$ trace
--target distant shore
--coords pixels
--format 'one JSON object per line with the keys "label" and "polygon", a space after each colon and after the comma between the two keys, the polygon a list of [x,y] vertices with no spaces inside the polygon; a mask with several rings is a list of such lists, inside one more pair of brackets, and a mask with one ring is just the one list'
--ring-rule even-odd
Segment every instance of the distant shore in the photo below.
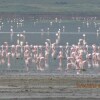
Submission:
{"label": "distant shore", "polygon": [[55,12],[39,12],[35,13],[31,12],[0,12],[0,16],[5,17],[27,17],[25,18],[29,17],[40,18],[48,19],[57,18],[55,17],[60,18],[67,19],[65,18],[70,19],[73,17],[84,17],[82,18],[87,17],[85,18],[93,17],[97,17],[95,18],[100,19],[100,13],[93,12],[87,13],[89,12],[66,12],[68,13],[64,12],[66,13],[62,12],[61,13]]}

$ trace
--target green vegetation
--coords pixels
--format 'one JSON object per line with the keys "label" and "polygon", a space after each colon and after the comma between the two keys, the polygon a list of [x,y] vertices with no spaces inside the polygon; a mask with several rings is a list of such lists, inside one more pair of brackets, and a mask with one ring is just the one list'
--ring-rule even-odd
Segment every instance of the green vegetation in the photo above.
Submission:
{"label": "green vegetation", "polygon": [[0,12],[11,12],[26,13],[54,13],[52,12],[56,13],[54,12],[58,13],[71,14],[77,13],[90,15],[93,14],[99,15],[100,11],[100,0],[0,0]]}

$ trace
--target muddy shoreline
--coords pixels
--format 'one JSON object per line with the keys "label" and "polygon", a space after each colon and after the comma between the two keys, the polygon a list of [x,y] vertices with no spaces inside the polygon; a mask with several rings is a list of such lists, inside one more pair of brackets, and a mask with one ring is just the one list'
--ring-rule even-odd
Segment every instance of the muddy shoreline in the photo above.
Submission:
{"label": "muddy shoreline", "polygon": [[95,83],[100,82],[100,76],[92,75],[70,75],[62,76],[44,75],[40,76],[30,75],[4,75],[0,76],[0,100],[5,98],[7,100],[16,100],[17,97],[17,100],[33,100],[31,99],[40,100],[56,100],[54,99],[61,100],[67,100],[65,99],[72,100],[80,100],[81,97],[81,100],[94,100],[93,98],[95,98],[95,100],[98,100],[98,99],[100,96],[100,88],[96,89],[97,88],[81,88],[77,87],[77,83]]}
{"label": "muddy shoreline", "polygon": [[64,100],[68,99],[69,100],[95,100],[93,99],[98,100],[100,97],[100,88],[81,88],[77,87],[77,83],[85,83],[83,84],[89,83],[100,84],[100,75],[66,75],[62,76],[56,75],[58,76],[48,75],[43,75],[39,76],[35,75],[3,75],[1,76],[0,77],[0,100],[4,100],[2,99],[9,100],[34,100],[32,99],[39,100],[62,100],[60,99]]}

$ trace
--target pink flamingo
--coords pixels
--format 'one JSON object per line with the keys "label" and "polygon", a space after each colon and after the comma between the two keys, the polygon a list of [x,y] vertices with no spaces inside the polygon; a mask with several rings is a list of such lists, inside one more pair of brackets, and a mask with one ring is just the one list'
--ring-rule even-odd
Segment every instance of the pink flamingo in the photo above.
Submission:
{"label": "pink flamingo", "polygon": [[[25,41],[25,35],[21,34],[20,35],[20,44],[22,47]],[[25,31],[24,32],[25,34]]]}
{"label": "pink flamingo", "polygon": [[27,57],[25,60],[26,68],[27,71],[29,71],[29,65],[31,61],[31,57]]}
{"label": "pink flamingo", "polygon": [[59,58],[59,66],[58,70],[61,70],[62,68],[62,61],[64,57],[63,56],[63,52],[61,51],[59,51],[58,60]]}
{"label": "pink flamingo", "polygon": [[26,50],[30,50],[30,45],[29,47],[28,43],[27,41],[24,47],[24,52]]}
{"label": "pink flamingo", "polygon": [[8,52],[7,55],[8,62],[7,65],[9,69],[11,65],[10,60],[10,54],[12,53]]}
{"label": "pink flamingo", "polygon": [[47,40],[47,44],[45,41],[45,45],[48,46],[48,47],[50,51],[50,48],[52,44],[51,45],[51,40],[49,39],[45,39]]}
{"label": "pink flamingo", "polygon": [[57,38],[55,43],[58,44],[60,41],[60,36],[61,32],[60,34],[60,28],[57,34],[56,32],[56,34]]}
{"label": "pink flamingo", "polygon": [[50,47],[51,43],[50,46],[48,42],[47,42],[45,42],[45,49],[49,54],[50,50]]}
{"label": "pink flamingo", "polygon": [[5,55],[4,57],[5,54],[5,51],[3,49],[1,52],[1,63],[4,64],[5,62],[5,58],[4,60]]}
{"label": "pink flamingo", "polygon": [[74,61],[74,57],[67,57],[67,66],[65,70],[69,70],[68,69],[76,67],[77,66],[73,63]]}
{"label": "pink flamingo", "polygon": [[[24,34],[20,34],[20,40],[24,42],[25,42],[25,35]],[[24,33],[26,32],[24,31],[23,31]]]}
{"label": "pink flamingo", "polygon": [[24,53],[24,59],[25,59],[29,58],[30,54],[29,56],[29,50],[25,50]]}
{"label": "pink flamingo", "polygon": [[93,48],[92,55],[92,62],[93,66],[99,66],[98,63],[97,57],[98,53],[98,48],[95,43],[94,45],[93,43],[92,48]]}
{"label": "pink flamingo", "polygon": [[48,43],[46,41],[45,44],[45,67],[46,67],[50,66],[48,65],[49,59],[50,47]]}
{"label": "pink flamingo", "polygon": [[99,65],[98,61],[99,55],[99,53],[95,52],[93,52],[92,55],[92,63],[94,68],[95,66],[98,67]]}
{"label": "pink flamingo", "polygon": [[17,46],[13,45],[11,47],[11,53],[12,57],[14,57],[16,53],[16,47]]}
{"label": "pink flamingo", "polygon": [[93,52],[97,52],[97,47],[94,43],[92,46],[93,50]]}
{"label": "pink flamingo", "polygon": [[35,45],[32,51],[33,53],[34,58],[33,58],[32,62],[35,62],[36,63],[38,56],[38,47],[39,46]]}
{"label": "pink flamingo", "polygon": [[86,55],[86,59],[88,64],[89,69],[92,65],[91,66],[92,59],[92,55],[89,53],[87,53]]}
{"label": "pink flamingo", "polygon": [[54,58],[56,57],[56,52],[57,54],[56,49],[56,43],[53,43],[51,46],[52,52],[51,50],[52,53],[51,55],[53,59]]}
{"label": "pink flamingo", "polygon": [[11,27],[10,31],[11,33],[10,32],[11,43],[13,39],[13,29]]}
{"label": "pink flamingo", "polygon": [[45,62],[45,57],[43,57],[43,54],[40,54],[39,57],[40,58],[39,63],[39,67],[42,72],[44,70]]}
{"label": "pink flamingo", "polygon": [[16,57],[17,59],[20,58],[21,55],[19,49],[20,49],[20,45],[16,45]]}
{"label": "pink flamingo", "polygon": [[20,44],[20,40],[19,39],[20,35],[18,34],[17,34],[18,39],[17,40],[17,45],[19,45]]}
{"label": "pink flamingo", "polygon": [[83,60],[81,56],[81,54],[76,60],[76,66],[77,64],[76,69],[81,70],[82,68],[83,70],[86,65],[87,67],[87,60]]}
{"label": "pink flamingo", "polygon": [[96,53],[97,58],[97,62],[96,66],[99,67],[100,65],[100,53]]}
{"label": "pink flamingo", "polygon": [[45,51],[45,67],[46,67],[50,66],[48,65],[49,59],[49,53],[46,49]]}
{"label": "pink flamingo", "polygon": [[35,58],[35,62],[37,66],[36,66],[38,71],[39,69],[40,71],[40,55],[36,55]]}

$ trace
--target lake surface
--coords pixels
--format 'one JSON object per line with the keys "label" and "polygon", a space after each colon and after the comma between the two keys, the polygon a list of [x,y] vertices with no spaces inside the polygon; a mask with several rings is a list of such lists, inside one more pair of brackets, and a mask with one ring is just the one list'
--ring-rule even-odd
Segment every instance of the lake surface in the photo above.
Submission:
{"label": "lake surface", "polygon": [[[29,71],[28,72],[26,71],[25,62],[22,54],[20,58],[18,59],[10,57],[11,63],[10,61],[11,65],[9,69],[8,70],[7,63],[7,58],[3,58],[5,59],[5,63],[4,64],[0,64],[0,72],[3,73],[12,74],[10,73],[17,74],[57,74],[76,74],[77,72],[77,70],[71,70],[66,72],[65,70],[67,65],[67,63],[66,59],[63,59],[62,68],[62,70],[60,71],[56,69],[59,67],[59,59],[57,59],[57,56],[60,50],[62,50],[65,57],[65,48],[67,41],[71,47],[73,44],[77,45],[79,40],[80,39],[84,39],[83,34],[87,35],[85,37],[86,43],[90,46],[89,50],[90,54],[92,50],[91,48],[92,44],[100,45],[100,37],[99,30],[100,25],[99,21],[93,20],[66,20],[58,19],[56,18],[52,20],[42,19],[26,18],[26,20],[23,16],[23,18],[1,18],[0,21],[0,40],[1,50],[2,48],[2,44],[3,46],[4,42],[8,42],[8,44],[9,46],[14,45],[16,45],[18,40],[19,39],[18,34],[20,35],[21,34],[25,36],[25,41],[23,42],[28,42],[28,44],[34,46],[34,45],[43,46],[45,46],[45,42],[47,42],[47,39],[50,39],[52,44],[53,43],[55,42],[57,38],[56,34],[59,30],[60,32],[60,41],[56,48],[57,52],[56,58],[54,59],[49,55],[49,60],[48,64],[49,66],[43,71],[38,71],[35,63],[31,63],[28,67],[29,67]],[[82,71],[81,74],[99,74],[100,70],[100,68],[95,68],[91,67],[85,71]],[[44,47],[42,48],[43,52],[43,56],[45,53],[45,49]],[[11,47],[9,47],[9,52],[11,52]],[[97,31],[98,29],[98,33]],[[62,49],[61,47],[62,45]]]}

